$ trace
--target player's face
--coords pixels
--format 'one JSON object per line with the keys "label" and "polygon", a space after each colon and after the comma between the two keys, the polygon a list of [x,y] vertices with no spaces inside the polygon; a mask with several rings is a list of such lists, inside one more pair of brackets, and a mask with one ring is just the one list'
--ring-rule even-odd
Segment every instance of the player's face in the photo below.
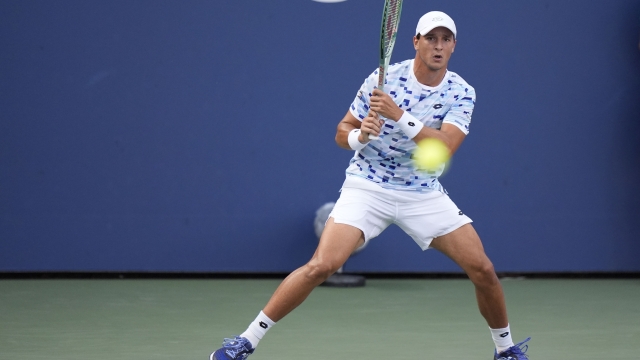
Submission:
{"label": "player's face", "polygon": [[418,39],[417,37],[414,37],[414,46],[418,56],[424,65],[432,71],[437,71],[444,68],[446,69],[447,65],[452,53],[454,52],[456,41],[453,34],[449,29],[442,27],[437,27]]}

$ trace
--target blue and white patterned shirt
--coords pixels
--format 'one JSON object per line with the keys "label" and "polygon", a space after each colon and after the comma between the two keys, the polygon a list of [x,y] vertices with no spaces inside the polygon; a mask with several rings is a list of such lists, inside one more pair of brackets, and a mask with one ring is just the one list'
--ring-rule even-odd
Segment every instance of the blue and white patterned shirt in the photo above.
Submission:
{"label": "blue and white patterned shirt", "polygon": [[[418,82],[413,72],[414,59],[411,59],[389,66],[384,89],[401,109],[412,115],[426,126],[439,130],[443,123],[453,124],[467,135],[469,131],[469,126],[475,102],[475,90],[454,72],[448,71],[439,86],[429,87]],[[395,125],[395,121],[380,117],[385,121],[379,140],[371,140],[367,146],[355,153],[346,172],[347,176],[357,176],[371,181],[387,189],[418,191],[422,192],[436,190],[445,192],[438,179],[444,170],[444,163],[438,170],[429,172],[417,170],[411,156],[417,144],[410,139]],[[369,100],[378,82],[378,70],[375,70],[364,82],[350,107],[351,113],[361,121],[367,116],[369,109]]]}

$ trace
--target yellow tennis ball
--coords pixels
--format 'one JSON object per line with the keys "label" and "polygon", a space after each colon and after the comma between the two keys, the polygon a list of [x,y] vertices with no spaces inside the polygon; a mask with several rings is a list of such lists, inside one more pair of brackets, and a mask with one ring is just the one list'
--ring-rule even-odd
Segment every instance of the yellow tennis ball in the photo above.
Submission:
{"label": "yellow tennis ball", "polygon": [[445,143],[438,139],[434,138],[427,138],[418,143],[413,155],[415,163],[418,169],[425,170],[434,170],[450,159],[450,152]]}

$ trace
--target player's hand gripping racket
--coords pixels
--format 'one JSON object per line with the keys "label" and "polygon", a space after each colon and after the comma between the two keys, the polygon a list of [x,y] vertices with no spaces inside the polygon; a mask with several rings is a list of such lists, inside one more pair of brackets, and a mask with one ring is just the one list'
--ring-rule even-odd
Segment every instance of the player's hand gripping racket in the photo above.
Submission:
{"label": "player's hand gripping racket", "polygon": [[[385,81],[385,77],[389,64],[396,38],[402,7],[402,0],[385,0],[381,26],[380,39],[379,70],[379,76],[377,88],[383,91]],[[369,134],[369,139],[374,140],[378,140],[380,137]]]}

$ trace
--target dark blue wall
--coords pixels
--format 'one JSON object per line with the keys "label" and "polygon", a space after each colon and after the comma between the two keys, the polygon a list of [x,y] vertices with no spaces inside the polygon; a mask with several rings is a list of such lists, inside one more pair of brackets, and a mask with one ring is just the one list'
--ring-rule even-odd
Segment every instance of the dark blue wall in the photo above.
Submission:
{"label": "dark blue wall", "polygon": [[[377,66],[377,43],[382,1],[352,0],[336,4],[321,4],[310,0],[250,1],[51,1],[3,0],[0,6],[0,271],[106,271],[287,272],[309,260],[317,242],[311,226],[316,208],[336,199],[351,153],[337,148],[333,140],[336,124],[344,115],[363,79]],[[473,220],[498,271],[640,271],[640,51],[638,47],[640,4],[637,0],[467,1],[441,3],[437,8],[450,14],[458,23],[459,41],[450,66],[477,89],[478,99],[470,133],[442,181],[454,200]],[[371,272],[458,271],[455,265],[433,250],[423,254],[411,239],[394,226],[347,263],[346,270]],[[393,61],[414,57],[411,39],[418,17],[431,9],[429,2],[406,0]]]}

